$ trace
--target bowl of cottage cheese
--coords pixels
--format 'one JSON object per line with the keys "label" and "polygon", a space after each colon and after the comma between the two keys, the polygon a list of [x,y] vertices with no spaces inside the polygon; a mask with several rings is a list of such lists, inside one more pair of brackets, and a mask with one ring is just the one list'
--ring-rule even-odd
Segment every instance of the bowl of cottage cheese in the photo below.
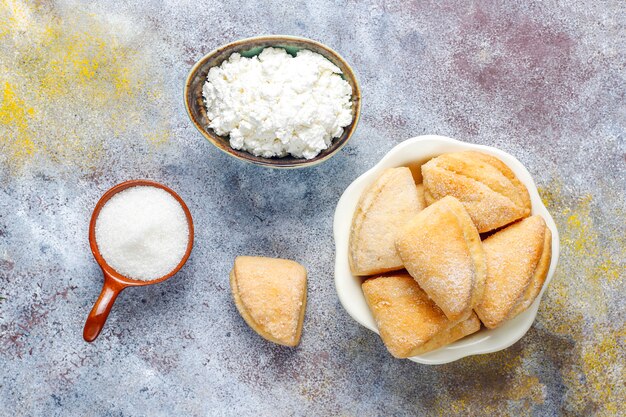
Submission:
{"label": "bowl of cottage cheese", "polygon": [[345,145],[355,131],[360,112],[361,96],[359,85],[352,69],[340,55],[326,46],[309,39],[287,36],[261,36],[237,41],[218,48],[203,57],[191,69],[185,85],[185,103],[190,119],[203,136],[219,149],[238,159],[264,166],[279,168],[297,168],[315,165],[329,158]]}

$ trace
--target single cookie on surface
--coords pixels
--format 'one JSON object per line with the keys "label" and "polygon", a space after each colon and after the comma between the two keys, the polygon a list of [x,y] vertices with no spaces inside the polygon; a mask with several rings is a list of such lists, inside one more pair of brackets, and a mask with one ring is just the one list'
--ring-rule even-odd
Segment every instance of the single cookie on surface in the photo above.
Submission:
{"label": "single cookie on surface", "polygon": [[530,215],[531,209],[530,197],[526,187],[522,184],[509,167],[496,157],[479,152],[471,151],[444,154],[432,159],[422,166],[422,171],[426,203],[431,204],[446,196],[453,196],[461,201],[470,215],[480,233],[488,232]]}
{"label": "single cookie on surface", "polygon": [[390,353],[396,358],[405,358],[430,351],[457,340],[466,335],[475,332],[481,327],[475,315],[458,324],[447,319],[443,313],[429,298],[410,275],[403,273],[368,279],[361,285],[367,302],[376,322],[382,340]]}
{"label": "single cookie on surface", "polygon": [[480,302],[483,293],[486,274],[486,261],[479,235],[468,213],[456,198],[448,196],[434,203],[415,216],[405,225],[396,242],[397,249],[406,269],[419,285],[451,321],[465,320],[471,313],[472,309]]}
{"label": "single cookie on surface", "polygon": [[506,321],[516,316],[530,306],[541,290],[549,268],[551,259],[551,233],[542,217],[536,215],[525,219],[497,232],[483,241],[483,245],[487,260],[487,278],[482,302],[474,309],[487,328],[496,328]]}
{"label": "single cookie on surface", "polygon": [[306,304],[307,282],[307,273],[305,268],[297,262],[290,260],[260,257],[238,256],[235,260],[230,276],[231,290],[238,310],[246,322],[253,330],[266,339],[275,343],[287,346],[297,346],[300,340]]}
{"label": "single cookie on surface", "polygon": [[349,261],[353,275],[372,275],[404,268],[402,262],[396,251],[395,244],[396,235],[408,220],[424,208],[423,200],[419,198],[417,189],[410,170],[404,167],[386,169],[362,194],[353,218],[349,242]]}

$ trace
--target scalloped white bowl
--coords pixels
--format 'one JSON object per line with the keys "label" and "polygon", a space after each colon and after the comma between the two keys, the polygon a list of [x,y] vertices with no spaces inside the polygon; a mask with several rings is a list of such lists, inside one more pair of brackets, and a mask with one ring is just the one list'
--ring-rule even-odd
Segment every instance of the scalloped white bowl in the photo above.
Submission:
{"label": "scalloped white bowl", "polygon": [[361,194],[368,185],[386,168],[402,166],[420,166],[428,160],[443,153],[470,150],[480,151],[498,157],[509,166],[528,189],[532,205],[532,214],[542,215],[552,233],[552,258],[547,278],[539,295],[532,305],[524,312],[496,329],[491,330],[483,327],[480,331],[442,348],[409,359],[415,362],[432,365],[448,363],[467,356],[495,352],[509,347],[525,335],[535,319],[543,293],[552,279],[559,256],[559,237],[555,222],[541,200],[536,186],[529,172],[514,156],[492,147],[467,143],[441,136],[427,135],[409,139],[391,149],[379,163],[356,179],[345,191],[338,202],[334,218],[334,235],[336,250],[335,273],[335,285],[341,303],[350,316],[360,324],[377,333],[378,331],[375,321],[368,307],[361,288],[362,278],[351,274],[348,259],[348,243],[353,214]]}

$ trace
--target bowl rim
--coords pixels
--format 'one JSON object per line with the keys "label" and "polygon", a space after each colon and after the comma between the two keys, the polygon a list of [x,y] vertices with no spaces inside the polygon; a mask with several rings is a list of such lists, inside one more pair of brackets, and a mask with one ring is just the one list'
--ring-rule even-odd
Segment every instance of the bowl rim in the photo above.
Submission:
{"label": "bowl rim", "polygon": [[[348,263],[348,238],[354,212],[362,191],[374,178],[378,173],[386,168],[407,165],[393,161],[407,158],[410,153],[420,153],[420,148],[425,149],[421,159],[426,160],[437,155],[428,153],[428,147],[447,147],[452,149],[437,154],[465,150],[476,150],[496,156],[505,162],[527,188],[532,202],[532,214],[541,214],[552,233],[552,257],[549,270],[540,293],[528,309],[503,325],[495,329],[482,328],[479,332],[431,352],[408,358],[412,361],[423,364],[434,365],[452,362],[467,356],[490,353],[504,349],[514,344],[526,334],[535,320],[541,299],[554,274],[559,256],[559,234],[554,220],[541,200],[534,179],[522,163],[511,154],[494,147],[469,143],[438,135],[422,135],[405,140],[388,151],[380,161],[353,181],[346,189],[339,200],[335,212],[333,226],[335,246],[335,287],[342,306],[353,319],[365,327],[377,333],[376,325],[366,304],[361,288],[357,281],[362,281],[363,277],[357,277],[351,274]],[[421,158],[409,157],[414,161]],[[358,292],[353,289],[358,284]],[[408,148],[414,151],[407,152]]]}
{"label": "bowl rim", "polygon": [[[355,132],[360,119],[362,96],[360,85],[353,68],[339,53],[332,48],[320,42],[304,37],[289,35],[273,35],[267,34],[238,39],[215,48],[196,61],[190,70],[185,80],[183,96],[186,113],[198,131],[212,144],[221,151],[232,157],[255,165],[278,169],[295,169],[315,166],[329,159],[346,145]],[[343,64],[347,71],[343,71],[344,75],[353,81],[354,87],[353,95],[355,99],[353,119],[347,130],[347,137],[327,154],[320,158],[308,159],[296,159],[288,164],[277,164],[273,162],[281,158],[263,158],[259,160],[252,158],[252,154],[244,151],[240,154],[233,152],[229,145],[225,145],[204,129],[200,123],[193,115],[189,106],[190,87],[192,79],[206,61],[222,51],[243,44],[252,44],[265,41],[272,42],[286,41],[284,40],[301,42],[315,46],[325,51]],[[339,138],[335,138],[331,146],[332,147]],[[246,156],[248,153],[250,158]]]}

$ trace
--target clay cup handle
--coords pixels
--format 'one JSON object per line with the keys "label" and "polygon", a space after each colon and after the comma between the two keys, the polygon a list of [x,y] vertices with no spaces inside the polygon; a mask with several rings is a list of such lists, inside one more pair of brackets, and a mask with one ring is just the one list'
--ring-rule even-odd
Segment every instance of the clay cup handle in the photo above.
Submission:
{"label": "clay cup handle", "polygon": [[126,287],[119,283],[113,280],[105,270],[104,283],[101,292],[90,313],[87,319],[84,327],[83,336],[84,340],[88,342],[92,342],[97,338],[104,326],[115,300],[121,291]]}

